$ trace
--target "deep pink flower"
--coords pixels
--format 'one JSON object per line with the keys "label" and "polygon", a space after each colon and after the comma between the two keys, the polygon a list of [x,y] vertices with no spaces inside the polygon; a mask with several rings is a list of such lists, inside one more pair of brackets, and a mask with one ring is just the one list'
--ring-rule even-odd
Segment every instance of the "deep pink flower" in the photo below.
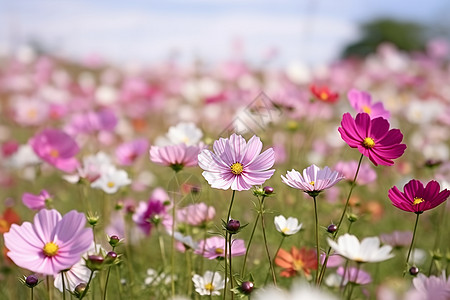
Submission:
{"label": "deep pink flower", "polygon": [[309,194],[313,194],[318,193],[333,186],[344,178],[342,174],[336,171],[332,171],[330,168],[326,167],[322,170],[314,164],[303,170],[303,176],[297,171],[293,169],[291,171],[287,171],[286,177],[281,175],[283,183],[287,184],[291,187],[302,190]]}
{"label": "deep pink flower", "polygon": [[[377,177],[376,172],[372,168],[369,163],[362,163],[356,181],[360,185],[364,185],[375,181]],[[353,160],[347,162],[341,161],[337,163],[334,167],[335,170],[343,174],[347,180],[353,180],[358,166],[358,161]]]}
{"label": "deep pink flower", "polygon": [[135,223],[146,235],[150,235],[152,229],[156,222],[160,222],[167,229],[171,229],[168,223],[171,225],[172,221],[171,217],[167,213],[167,211],[170,207],[170,201],[169,197],[167,193],[164,189],[160,188],[156,188],[151,195],[149,200],[146,202],[141,201],[137,207],[135,212],[132,217],[132,218]]}
{"label": "deep pink flower", "polygon": [[390,113],[386,110],[385,110],[382,102],[379,102],[372,104],[372,99],[370,94],[366,92],[357,90],[353,89],[348,92],[348,98],[351,105],[358,113],[368,113],[371,118],[382,117],[389,120]]}
{"label": "deep pink flower", "polygon": [[198,155],[199,165],[204,171],[202,175],[213,188],[224,189],[229,189],[241,191],[250,189],[254,185],[261,185],[272,176],[275,170],[267,170],[273,166],[275,160],[274,151],[271,147],[262,153],[262,143],[259,137],[253,136],[247,143],[243,137],[234,133],[229,139],[220,138],[214,142],[213,148],[214,152],[205,149]]}
{"label": "deep pink flower", "polygon": [[401,143],[403,136],[399,129],[393,129],[389,130],[389,123],[387,120],[380,117],[373,119],[366,113],[359,113],[354,120],[349,113],[345,113],[341,122],[341,126],[338,130],[340,133],[343,140],[352,148],[357,148],[363,155],[367,157],[373,162],[375,166],[379,165],[393,165],[394,163],[391,159],[396,159],[402,155],[406,149],[406,145]]}
{"label": "deep pink flower", "polygon": [[394,206],[405,211],[412,212],[419,214],[431,209],[443,203],[450,195],[450,191],[446,189],[440,191],[440,186],[438,182],[433,180],[431,181],[424,187],[422,182],[413,179],[404,186],[404,192],[400,192],[398,188],[395,186],[388,191],[388,196]]}
{"label": "deep pink flower", "polygon": [[194,226],[200,226],[213,219],[215,215],[215,208],[211,206],[208,206],[204,203],[198,203],[196,204],[192,204],[177,210],[177,221],[185,223]]}
{"label": "deep pink flower", "polygon": [[198,162],[198,155],[201,149],[197,146],[188,146],[183,143],[182,144],[172,145],[161,147],[155,146],[151,146],[149,153],[150,153],[150,160],[155,163],[166,166],[169,166],[176,171],[179,171],[185,167],[197,166]]}
{"label": "deep pink flower", "polygon": [[39,195],[36,195],[28,193],[24,193],[22,197],[22,201],[24,205],[31,209],[35,210],[39,210],[45,208],[47,203],[47,202],[51,200],[51,196],[50,195],[46,190],[42,190]]}
{"label": "deep pink flower", "polygon": [[79,152],[79,148],[74,139],[73,139],[66,133],[60,130],[54,129],[45,129],[30,139],[29,143],[37,155],[43,160],[61,170],[68,172],[73,172],[79,164],[74,156]]}
{"label": "deep pink flower", "polygon": [[118,146],[115,153],[118,161],[120,165],[127,166],[133,164],[136,159],[147,151],[149,146],[147,140],[143,139],[137,139],[130,142],[124,143]]}
{"label": "deep pink flower", "polygon": [[55,275],[61,271],[69,268],[80,260],[82,254],[88,250],[93,240],[92,228],[85,228],[86,219],[84,214],[75,211],[71,211],[62,217],[59,211],[43,209],[36,214],[34,218],[34,224],[25,221],[21,226],[13,224],[9,232],[4,234],[5,245],[9,251],[7,254],[13,261],[18,266],[29,270],[33,272],[49,275]]}
{"label": "deep pink flower", "polygon": [[[197,254],[202,255],[206,258],[210,259],[214,259],[218,257],[225,257],[225,238],[219,236],[215,236],[199,242],[198,248],[193,252]],[[237,256],[245,255],[246,249],[244,244],[244,240],[240,239],[236,239],[232,241],[231,252],[231,257]]]}

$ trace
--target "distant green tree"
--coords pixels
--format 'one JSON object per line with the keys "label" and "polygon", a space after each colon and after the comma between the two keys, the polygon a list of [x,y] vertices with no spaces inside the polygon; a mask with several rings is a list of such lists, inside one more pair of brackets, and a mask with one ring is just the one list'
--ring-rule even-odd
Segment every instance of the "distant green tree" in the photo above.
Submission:
{"label": "distant green tree", "polygon": [[425,27],[418,23],[407,21],[402,21],[384,18],[382,19],[378,19],[364,23],[361,27],[362,36],[359,40],[346,46],[342,52],[341,57],[366,56],[371,53],[374,53],[379,45],[384,42],[388,42],[396,45],[399,49],[410,52],[410,51],[421,50],[425,48],[426,34]]}

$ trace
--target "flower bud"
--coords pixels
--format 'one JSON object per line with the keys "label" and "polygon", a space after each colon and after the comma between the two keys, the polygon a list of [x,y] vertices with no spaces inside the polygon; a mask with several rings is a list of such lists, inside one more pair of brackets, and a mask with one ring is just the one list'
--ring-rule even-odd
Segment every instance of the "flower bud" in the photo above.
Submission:
{"label": "flower bud", "polygon": [[409,270],[409,272],[411,275],[416,276],[419,272],[419,268],[415,266],[412,266]]}
{"label": "flower bud", "polygon": [[118,236],[116,235],[112,235],[111,237],[110,235],[109,243],[112,247],[116,247],[119,244],[120,240]]}
{"label": "flower bud", "polygon": [[100,218],[98,214],[96,213],[94,213],[88,212],[86,218],[88,222],[91,226],[95,226],[97,225]]}
{"label": "flower bud", "polygon": [[253,290],[254,286],[253,282],[249,281],[246,281],[242,283],[240,288],[243,293],[247,295],[251,294],[251,293]]}
{"label": "flower bud", "polygon": [[80,298],[82,296],[86,289],[87,285],[86,283],[81,283],[79,284],[75,287],[74,292],[73,294],[78,298]]}
{"label": "flower bud", "polygon": [[230,219],[227,224],[226,228],[229,233],[234,234],[238,232],[240,228],[240,222],[237,220]]}
{"label": "flower bud", "polygon": [[34,274],[27,276],[25,280],[26,285],[30,288],[31,288],[35,287],[38,283],[39,281],[38,277]]}
{"label": "flower bud", "polygon": [[332,233],[336,232],[338,228],[337,225],[333,224],[330,224],[327,228],[327,232]]}
{"label": "flower bud", "polygon": [[265,186],[263,189],[264,193],[267,195],[269,195],[273,193],[274,192],[274,188],[269,186]]}
{"label": "flower bud", "polygon": [[118,256],[116,252],[112,251],[108,252],[105,258],[105,263],[108,263],[109,264],[114,262]]}
{"label": "flower bud", "polygon": [[86,266],[92,271],[100,270],[102,267],[104,260],[103,256],[97,255],[89,255],[87,260],[86,262]]}
{"label": "flower bud", "polygon": [[358,219],[357,215],[356,215],[352,213],[349,213],[347,217],[350,222],[352,222],[352,223],[357,221]]}

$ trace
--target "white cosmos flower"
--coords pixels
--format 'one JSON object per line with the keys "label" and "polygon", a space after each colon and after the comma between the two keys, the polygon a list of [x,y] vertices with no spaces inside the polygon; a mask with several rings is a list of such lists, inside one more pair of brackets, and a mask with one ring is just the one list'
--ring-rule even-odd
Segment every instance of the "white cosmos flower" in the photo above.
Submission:
{"label": "white cosmos flower", "polygon": [[156,139],[155,144],[159,146],[175,145],[180,144],[185,144],[188,146],[198,145],[203,135],[202,131],[192,122],[181,122],[176,125],[169,128],[168,132],[165,137],[161,137]]}
{"label": "white cosmos flower", "polygon": [[193,276],[192,280],[194,284],[196,292],[203,296],[204,295],[220,295],[220,290],[224,288],[225,282],[221,276],[218,272],[206,271],[203,276],[203,277],[197,274]]}
{"label": "white cosmos flower", "polygon": [[194,250],[195,250],[198,248],[198,244],[195,242],[193,240],[191,236],[185,236],[179,232],[174,232],[174,239],[180,242],[186,247],[188,247]]}
{"label": "white cosmos flower", "polygon": [[290,291],[288,292],[279,288],[271,286],[271,287],[261,289],[256,293],[255,298],[257,300],[314,300],[318,299],[323,300],[337,300],[338,298],[331,294],[327,292],[309,284],[306,282],[295,282],[291,287]]}
{"label": "white cosmos flower", "polygon": [[104,170],[98,179],[92,183],[91,182],[91,187],[94,188],[102,189],[105,193],[112,194],[117,192],[119,188],[130,184],[131,182],[126,171],[117,169],[113,165]]}
{"label": "white cosmos flower", "polygon": [[301,229],[302,225],[302,223],[298,224],[298,219],[291,217],[290,216],[287,220],[283,215],[279,215],[274,218],[274,223],[277,230],[279,232],[286,236],[292,235],[296,233]]}
{"label": "white cosmos flower", "polygon": [[356,236],[348,234],[344,234],[338,238],[337,243],[328,237],[328,242],[330,246],[336,251],[336,253],[346,258],[360,263],[365,262],[378,262],[386,260],[391,258],[394,256],[391,252],[392,248],[391,246],[387,245],[380,247],[380,241],[378,237],[371,237],[365,238],[360,242]]}

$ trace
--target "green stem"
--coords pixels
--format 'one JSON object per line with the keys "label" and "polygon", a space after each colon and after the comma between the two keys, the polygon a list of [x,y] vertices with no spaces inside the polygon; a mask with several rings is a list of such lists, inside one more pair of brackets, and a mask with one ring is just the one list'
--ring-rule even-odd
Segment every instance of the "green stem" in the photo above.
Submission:
{"label": "green stem", "polygon": [[[273,263],[275,263],[275,260],[277,256],[279,251],[281,248],[284,241],[286,237],[287,236],[283,235],[279,245],[277,249],[273,259]],[[264,283],[265,286],[267,283],[267,281],[269,277],[269,272],[267,272],[266,277]]]}
{"label": "green stem", "polygon": [[111,268],[113,266],[109,266],[108,269],[106,280],[104,288],[104,291],[103,300],[106,300],[107,294],[107,288],[109,280]]}
{"label": "green stem", "polygon": [[316,278],[316,284],[318,284],[320,268],[319,269],[320,261],[320,252],[319,241],[319,237],[318,226],[319,228],[318,216],[317,205],[316,196],[313,196],[314,203],[315,221],[315,230],[316,248],[317,262],[316,267],[317,265]]}
{"label": "green stem", "polygon": [[158,224],[157,228],[158,238],[160,251],[161,253],[161,257],[163,265],[164,270],[165,269],[167,264],[166,260],[165,251],[164,242],[160,227]]}
{"label": "green stem", "polygon": [[349,261],[350,260],[346,259],[346,264],[345,262],[343,277],[342,275],[341,281],[339,287],[341,289],[343,288],[346,275],[348,269],[348,265]]}
{"label": "green stem", "polygon": [[348,299],[351,299],[352,294],[354,289],[354,287],[356,284],[357,279],[359,274],[361,263],[357,263],[357,268],[355,276],[354,282],[350,283],[350,279],[349,277],[349,282],[351,285],[350,291],[348,297]]}
{"label": "green stem", "polygon": [[171,245],[172,249],[171,254],[171,286],[172,298],[176,297],[175,296],[175,279],[174,281],[175,275],[175,271],[174,269],[175,265],[174,261],[175,253],[175,240],[174,236],[175,230],[175,226],[176,206],[176,199],[175,195],[178,193],[180,186],[177,175],[177,170],[174,175],[177,186],[177,193],[172,194],[174,198],[173,201],[172,213],[171,240]]}
{"label": "green stem", "polygon": [[91,273],[88,281],[86,287],[80,297],[80,300],[82,300],[87,293],[89,289],[90,285],[91,282],[93,277],[94,271],[91,271]]}
{"label": "green stem", "polygon": [[406,273],[408,268],[411,251],[413,247],[414,244],[417,227],[418,222],[420,214],[421,213],[416,213],[416,219],[414,227],[412,240],[409,248],[407,257],[405,265],[405,269],[403,273],[403,277],[404,277]]}
{"label": "green stem", "polygon": [[259,212],[261,219],[261,223],[263,236],[265,247],[266,252],[268,259],[270,268],[272,275],[274,285],[277,286],[277,284],[275,272],[273,266],[272,261],[268,247],[266,234],[265,230],[264,213],[264,209],[263,205],[265,197],[263,195],[263,197],[260,202],[260,208]]}
{"label": "green stem", "polygon": [[[435,252],[439,250],[440,246],[441,227],[443,227],[445,219],[445,213],[446,209],[445,205],[442,207],[441,208],[440,214],[438,217],[438,221],[436,231],[436,235],[433,250],[433,252]],[[431,260],[428,272],[428,276],[430,276],[433,264],[435,260],[433,255]]]}
{"label": "green stem", "polygon": [[232,290],[233,288],[233,281],[232,264],[232,249],[231,251],[232,243],[232,235],[230,232],[228,244],[229,250],[229,263],[230,279],[230,283],[231,299],[233,300],[234,298],[234,294]]}
{"label": "green stem", "polygon": [[[224,244],[225,251],[224,255],[225,273],[225,281],[224,288],[223,299],[225,300],[227,287],[228,272],[227,263],[227,258],[228,250],[227,252],[228,246],[227,248],[228,236],[228,231],[226,231],[225,234],[225,246]],[[227,224],[228,222],[230,217],[231,211],[235,196],[235,190],[233,190],[232,195],[231,201],[229,207],[226,220],[225,221]]]}
{"label": "green stem", "polygon": [[31,290],[31,300],[35,299],[34,298],[34,290],[33,292],[34,288],[29,289]]}
{"label": "green stem", "polygon": [[65,285],[64,272],[61,272],[62,286],[62,288],[63,300],[65,300]]}
{"label": "green stem", "polygon": [[[340,218],[340,220],[337,226],[337,229],[333,235],[333,240],[335,240],[339,231],[349,203],[353,190],[356,185],[356,180],[359,173],[360,167],[364,156],[361,154],[353,181],[352,181],[350,190],[345,204],[344,209]],[[322,282],[326,271],[328,259],[331,251],[331,247],[329,247],[327,252],[325,258],[323,265],[319,274],[319,280],[318,285],[320,286]]]}
{"label": "green stem", "polygon": [[54,299],[53,298],[53,294],[50,287],[50,277],[48,274],[46,277],[47,289],[48,295],[50,300]]}
{"label": "green stem", "polygon": [[243,278],[245,274],[245,270],[247,259],[247,258],[252,241],[254,235],[258,222],[260,216],[259,212],[256,217],[252,231],[248,242],[245,254],[242,268],[241,273],[241,278]]}
{"label": "green stem", "polygon": [[186,250],[185,252],[187,269],[187,274],[188,274],[186,283],[187,285],[188,296],[190,299],[192,291],[192,286],[191,282],[192,278],[192,271],[191,256],[191,252],[190,250]]}

